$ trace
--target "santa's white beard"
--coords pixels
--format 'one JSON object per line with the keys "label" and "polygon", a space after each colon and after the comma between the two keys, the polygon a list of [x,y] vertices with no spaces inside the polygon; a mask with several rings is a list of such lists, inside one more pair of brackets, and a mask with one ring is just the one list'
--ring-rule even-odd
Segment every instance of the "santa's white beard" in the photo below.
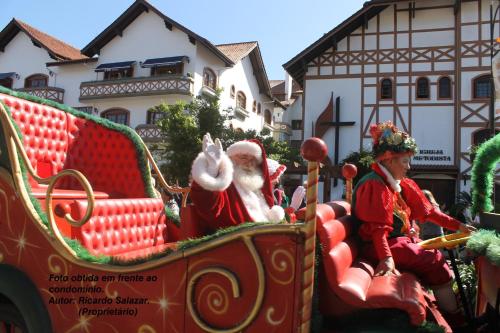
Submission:
{"label": "santa's white beard", "polygon": [[238,185],[248,191],[255,192],[263,188],[264,180],[261,170],[257,169],[249,170],[245,170],[238,166],[234,166],[233,181]]}

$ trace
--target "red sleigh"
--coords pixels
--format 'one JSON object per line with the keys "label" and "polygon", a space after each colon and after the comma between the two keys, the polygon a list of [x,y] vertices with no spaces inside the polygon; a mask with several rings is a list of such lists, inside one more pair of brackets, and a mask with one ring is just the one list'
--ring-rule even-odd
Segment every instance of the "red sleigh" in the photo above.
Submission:
{"label": "red sleigh", "polygon": [[[130,128],[87,115],[62,105],[0,88],[2,136],[0,142],[0,325],[33,332],[310,332],[316,234],[323,245],[323,262],[319,278],[320,310],[324,315],[343,316],[367,308],[395,308],[405,311],[414,325],[420,325],[426,318],[427,301],[416,278],[409,274],[388,278],[373,278],[373,268],[358,257],[350,216],[350,205],[344,202],[315,205],[317,200],[309,200],[307,208],[297,214],[306,222],[291,225],[248,224],[196,240],[180,240],[203,233],[194,216],[182,216],[181,231],[165,215],[162,201],[151,183],[150,165],[157,169],[142,141]],[[310,159],[309,185],[318,183],[316,173],[321,155],[313,152],[319,147],[313,145],[311,150],[305,149],[305,157]],[[159,181],[167,191],[184,194],[184,205],[189,189],[168,186],[160,176]],[[316,189],[316,184],[308,187],[308,198]],[[108,303],[92,304],[96,298]]]}

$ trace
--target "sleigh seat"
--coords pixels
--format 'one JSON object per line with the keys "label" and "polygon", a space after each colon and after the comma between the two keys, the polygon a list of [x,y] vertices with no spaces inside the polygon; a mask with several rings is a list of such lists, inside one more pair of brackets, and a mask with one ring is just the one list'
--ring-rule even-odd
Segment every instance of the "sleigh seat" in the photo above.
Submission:
{"label": "sleigh seat", "polygon": [[[414,275],[407,273],[403,273],[398,276],[374,276],[374,267],[367,261],[359,256],[359,241],[355,235],[355,223],[350,213],[350,205],[345,202],[333,202],[326,204],[318,204],[317,209],[317,235],[322,247],[322,264],[319,277],[320,312],[326,316],[340,317],[353,314],[362,309],[372,309],[393,308],[405,311],[409,316],[412,325],[419,325],[426,319],[426,300],[421,286]],[[297,213],[299,219],[304,219],[305,210],[303,209]]]}
{"label": "sleigh seat", "polygon": [[[75,227],[67,223],[63,216],[68,212],[77,221],[85,215],[88,203],[88,196],[75,178],[64,176],[56,183],[52,196],[52,208],[55,213],[55,221],[63,236],[78,240],[91,254],[115,256],[131,259],[161,251],[170,246],[163,201],[157,197],[151,185],[149,168],[144,150],[134,132],[128,127],[110,123],[99,118],[87,115],[74,110],[62,110],[66,107],[25,95],[20,95],[2,87],[0,91],[0,100],[7,108],[18,129],[29,163],[39,177],[47,179],[67,169],[79,170],[92,186],[95,205],[89,221],[80,227]],[[29,176],[25,186],[28,193],[40,202],[41,207],[45,210],[47,187]]]}

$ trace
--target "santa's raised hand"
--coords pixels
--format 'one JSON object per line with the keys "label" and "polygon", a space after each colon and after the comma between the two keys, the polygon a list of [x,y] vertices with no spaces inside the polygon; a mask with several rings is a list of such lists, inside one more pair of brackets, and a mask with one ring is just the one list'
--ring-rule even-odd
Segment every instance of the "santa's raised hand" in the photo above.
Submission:
{"label": "santa's raised hand", "polygon": [[221,142],[217,137],[215,140],[215,144],[209,133],[206,133],[203,138],[203,142],[202,146],[204,155],[206,156],[208,171],[212,176],[216,176],[218,174],[220,163],[222,158],[223,150]]}

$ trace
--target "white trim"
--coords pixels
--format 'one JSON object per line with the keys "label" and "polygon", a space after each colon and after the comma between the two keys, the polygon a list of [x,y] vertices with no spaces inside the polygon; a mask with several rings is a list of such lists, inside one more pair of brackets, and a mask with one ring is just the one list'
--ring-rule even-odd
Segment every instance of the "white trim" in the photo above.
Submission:
{"label": "white trim", "polygon": [[218,172],[218,174],[214,176],[208,172],[208,163],[206,157],[202,151],[197,157],[193,163],[192,169],[191,173],[192,173],[193,180],[197,182],[200,186],[209,191],[223,191],[227,189],[231,183],[233,179],[233,166],[231,161],[226,154],[222,154]]}
{"label": "white trim", "polygon": [[235,143],[228,147],[226,151],[228,156],[232,157],[231,156],[239,154],[245,154],[253,156],[257,159],[258,163],[262,163],[262,153],[261,149],[259,145],[253,142],[247,141],[240,141]]}

